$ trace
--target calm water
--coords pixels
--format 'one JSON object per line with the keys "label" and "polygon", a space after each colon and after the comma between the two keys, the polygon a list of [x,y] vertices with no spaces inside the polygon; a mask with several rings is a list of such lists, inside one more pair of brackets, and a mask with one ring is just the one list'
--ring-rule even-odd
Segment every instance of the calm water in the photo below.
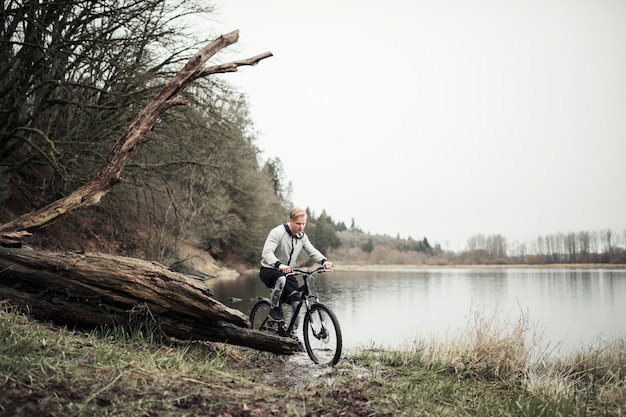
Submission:
{"label": "calm water", "polygon": [[[520,317],[525,316],[536,334],[540,335],[540,344],[550,349],[557,348],[562,352],[588,347],[599,341],[626,336],[626,270],[515,269],[417,269],[409,270],[343,271],[315,276],[313,286],[321,301],[335,312],[341,324],[345,348],[352,349],[373,345],[381,347],[399,348],[418,340],[434,338],[442,339],[468,333],[474,322],[472,317],[477,314],[486,319],[495,319],[499,329],[517,323]],[[207,282],[217,299],[248,314],[257,296],[269,297],[269,291],[255,275],[229,279],[219,279]]]}

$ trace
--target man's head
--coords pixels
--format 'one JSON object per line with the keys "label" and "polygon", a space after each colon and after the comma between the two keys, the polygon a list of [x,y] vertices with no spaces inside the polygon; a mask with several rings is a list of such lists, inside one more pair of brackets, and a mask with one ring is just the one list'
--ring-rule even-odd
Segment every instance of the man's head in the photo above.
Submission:
{"label": "man's head", "polygon": [[300,208],[295,208],[290,211],[289,226],[290,230],[292,234],[297,235],[303,232],[306,225],[307,216],[305,211]]}

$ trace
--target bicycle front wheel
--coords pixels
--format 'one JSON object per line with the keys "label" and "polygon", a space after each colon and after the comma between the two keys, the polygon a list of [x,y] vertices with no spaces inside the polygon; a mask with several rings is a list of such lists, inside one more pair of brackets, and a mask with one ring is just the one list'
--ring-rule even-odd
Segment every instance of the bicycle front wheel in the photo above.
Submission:
{"label": "bicycle front wheel", "polygon": [[336,365],[340,359],[342,348],[342,335],[338,320],[333,312],[328,308],[322,304],[316,303],[311,306],[311,308],[304,317],[303,328],[304,343],[307,352],[312,361],[318,364]]}

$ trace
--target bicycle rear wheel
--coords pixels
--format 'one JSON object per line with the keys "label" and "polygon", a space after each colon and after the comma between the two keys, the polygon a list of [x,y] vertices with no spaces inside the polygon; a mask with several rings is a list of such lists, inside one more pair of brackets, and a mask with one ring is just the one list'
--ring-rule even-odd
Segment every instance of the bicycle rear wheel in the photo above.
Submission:
{"label": "bicycle rear wheel", "polygon": [[269,319],[268,315],[271,308],[271,304],[268,300],[264,299],[260,299],[253,307],[250,314],[250,318],[251,328],[257,330],[271,331],[278,332],[278,328],[276,326],[274,321],[268,320]]}
{"label": "bicycle rear wheel", "polygon": [[317,303],[312,305],[310,311],[305,315],[303,325],[303,332],[305,348],[311,360],[317,364],[322,364],[333,365],[337,364],[340,358],[342,349],[342,335],[338,320],[333,312],[323,304]]}

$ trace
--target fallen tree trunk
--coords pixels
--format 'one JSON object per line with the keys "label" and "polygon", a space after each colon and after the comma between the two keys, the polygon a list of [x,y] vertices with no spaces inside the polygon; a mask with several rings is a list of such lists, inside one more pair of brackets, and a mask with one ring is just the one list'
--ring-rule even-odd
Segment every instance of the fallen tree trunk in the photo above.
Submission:
{"label": "fallen tree trunk", "polygon": [[293,354],[298,348],[297,341],[249,329],[249,320],[244,313],[226,306],[213,298],[211,291],[201,279],[175,272],[160,264],[137,259],[103,254],[69,253],[53,253],[37,251],[25,248],[0,248],[0,300],[8,300],[11,304],[27,306],[33,316],[40,319],[84,327],[121,324],[125,325],[134,321],[152,321],[165,333],[176,338],[224,342],[282,354]]}

